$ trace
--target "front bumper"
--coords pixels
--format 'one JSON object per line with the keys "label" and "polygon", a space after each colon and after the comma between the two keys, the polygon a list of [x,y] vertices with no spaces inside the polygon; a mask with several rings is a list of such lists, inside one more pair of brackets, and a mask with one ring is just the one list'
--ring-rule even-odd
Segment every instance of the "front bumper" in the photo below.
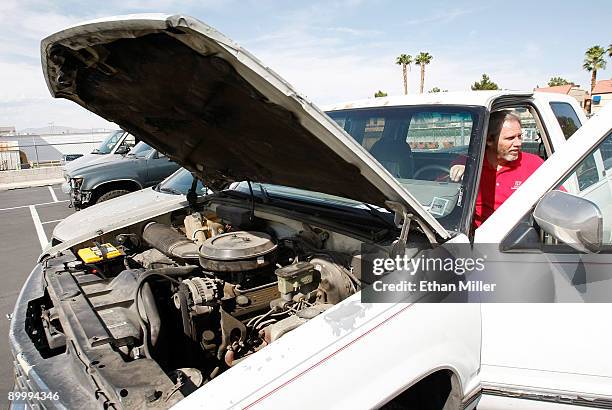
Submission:
{"label": "front bumper", "polygon": [[37,264],[26,281],[19,295],[11,318],[9,332],[9,343],[13,357],[15,384],[13,391],[9,392],[10,408],[15,409],[35,408],[46,409],[89,408],[100,408],[100,403],[95,400],[95,395],[88,390],[83,379],[75,369],[78,365],[78,358],[70,351],[47,358],[43,358],[26,331],[26,324],[28,305],[33,301],[44,296],[43,275],[41,264]]}
{"label": "front bumper", "polygon": [[63,193],[69,195],[70,201],[70,207],[73,207],[77,209],[80,209],[88,206],[92,196],[92,191],[84,190],[82,189],[83,185],[83,178],[72,178],[66,174],[64,176],[66,182],[63,183],[61,188]]}
{"label": "front bumper", "polygon": [[89,205],[92,195],[92,191],[83,191],[79,189],[71,189],[70,193],[70,197],[71,205],[77,209],[81,209]]}

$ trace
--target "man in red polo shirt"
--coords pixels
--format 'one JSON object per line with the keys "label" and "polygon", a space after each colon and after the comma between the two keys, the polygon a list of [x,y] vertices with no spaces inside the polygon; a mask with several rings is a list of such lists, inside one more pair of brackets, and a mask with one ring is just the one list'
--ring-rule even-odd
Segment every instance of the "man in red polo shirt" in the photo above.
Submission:
{"label": "man in red polo shirt", "polygon": [[[507,111],[499,111],[491,114],[487,133],[485,153],[475,211],[474,226],[478,227],[508,198],[512,195],[531,174],[544,162],[539,156],[527,153],[521,152],[522,138],[522,130],[519,117],[514,113]],[[463,174],[465,166],[457,163],[450,168],[450,178],[454,181],[459,181]]]}

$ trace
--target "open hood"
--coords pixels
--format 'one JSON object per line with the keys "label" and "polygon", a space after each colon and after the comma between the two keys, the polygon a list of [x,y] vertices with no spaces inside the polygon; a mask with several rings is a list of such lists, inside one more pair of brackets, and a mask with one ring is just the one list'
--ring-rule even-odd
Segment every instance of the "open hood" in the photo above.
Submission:
{"label": "open hood", "polygon": [[285,81],[237,44],[202,22],[186,16],[138,15],[98,20],[69,28],[43,39],[41,46],[43,71],[52,96],[71,100],[139,137],[200,177],[206,185],[220,191],[232,182],[245,180],[282,185],[331,194],[385,207],[388,200],[401,203],[428,225],[442,238],[449,238],[449,234],[381,165],[324,113],[298,93]]}

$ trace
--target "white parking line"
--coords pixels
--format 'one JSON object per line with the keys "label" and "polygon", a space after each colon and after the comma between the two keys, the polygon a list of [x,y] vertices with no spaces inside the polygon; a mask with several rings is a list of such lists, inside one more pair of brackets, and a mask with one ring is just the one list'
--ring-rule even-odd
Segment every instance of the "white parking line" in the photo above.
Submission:
{"label": "white parking line", "polygon": [[59,220],[54,220],[43,222],[42,221],[42,225],[53,223],[56,223],[62,221],[62,219],[57,219]]}
{"label": "white parking line", "polygon": [[47,205],[56,203],[69,202],[69,200],[59,200],[56,202],[47,202],[30,205],[25,205],[12,207],[4,208],[0,208],[0,211],[4,211],[17,209],[26,208],[30,207],[35,206]]}
{"label": "white parking line", "polygon": [[52,187],[50,186],[48,186],[48,188],[52,197],[53,201],[54,202],[58,202],[58,199]]}
{"label": "white parking line", "polygon": [[38,214],[36,210],[34,205],[30,205],[29,207],[35,227],[38,238],[42,249],[44,249],[48,242],[47,238]]}

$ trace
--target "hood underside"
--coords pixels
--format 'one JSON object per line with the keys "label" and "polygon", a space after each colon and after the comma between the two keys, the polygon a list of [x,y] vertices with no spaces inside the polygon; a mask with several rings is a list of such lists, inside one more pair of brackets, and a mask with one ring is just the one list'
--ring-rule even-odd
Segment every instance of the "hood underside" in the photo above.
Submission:
{"label": "hood underside", "polygon": [[197,20],[181,16],[114,19],[85,24],[64,30],[45,39],[41,45],[43,69],[49,89],[54,96],[71,100],[139,137],[197,175],[213,190],[221,190],[232,182],[248,180],[287,186],[331,194],[382,206],[389,200],[402,203],[417,213],[442,237],[449,236],[445,229],[363,149],[328,117],[298,94],[280,77],[230,40]]}

